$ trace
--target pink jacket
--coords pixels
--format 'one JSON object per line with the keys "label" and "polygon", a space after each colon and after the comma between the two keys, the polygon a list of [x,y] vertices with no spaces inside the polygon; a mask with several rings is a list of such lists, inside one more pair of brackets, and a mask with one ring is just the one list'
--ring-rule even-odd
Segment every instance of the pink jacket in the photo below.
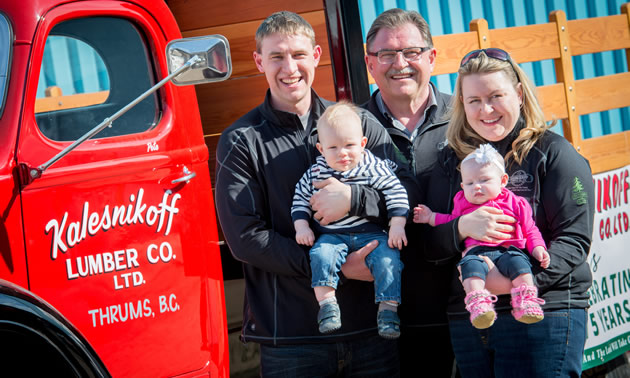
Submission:
{"label": "pink jacket", "polygon": [[496,246],[500,245],[505,247],[514,246],[531,252],[536,246],[542,246],[546,248],[545,243],[539,230],[535,224],[531,207],[527,201],[522,197],[516,195],[508,189],[504,188],[496,199],[488,201],[481,205],[470,204],[465,198],[463,191],[459,191],[454,198],[454,208],[451,214],[435,213],[435,224],[438,225],[448,222],[458,217],[472,212],[482,206],[488,206],[503,210],[503,214],[510,215],[518,220],[514,225],[515,229],[513,233],[513,238],[504,240],[500,243],[495,243],[479,241],[472,238],[466,238],[465,243],[467,249],[472,246],[478,245],[487,246]]}

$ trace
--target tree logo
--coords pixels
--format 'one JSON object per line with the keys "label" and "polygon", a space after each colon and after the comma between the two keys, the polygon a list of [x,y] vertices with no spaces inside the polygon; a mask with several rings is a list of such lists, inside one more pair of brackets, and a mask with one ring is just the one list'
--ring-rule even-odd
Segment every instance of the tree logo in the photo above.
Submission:
{"label": "tree logo", "polygon": [[571,198],[579,205],[583,205],[587,203],[587,198],[588,198],[587,194],[584,189],[583,185],[581,181],[578,177],[575,177],[574,179]]}

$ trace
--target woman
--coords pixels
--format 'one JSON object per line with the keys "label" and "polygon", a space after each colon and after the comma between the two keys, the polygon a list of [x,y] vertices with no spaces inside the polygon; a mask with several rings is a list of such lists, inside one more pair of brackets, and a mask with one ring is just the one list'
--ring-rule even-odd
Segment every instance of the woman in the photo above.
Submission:
{"label": "woman", "polygon": [[[505,51],[493,48],[469,52],[462,60],[454,94],[451,119],[447,133],[448,144],[440,151],[440,167],[435,168],[427,198],[443,207],[433,209],[448,214],[452,209],[453,197],[460,187],[461,178],[457,167],[461,160],[481,144],[490,143],[504,156],[510,178],[507,188],[528,200],[532,207],[535,221],[545,240],[551,259],[550,266],[542,270],[539,262],[532,260],[532,269],[541,298],[545,300],[543,320],[535,324],[524,324],[516,321],[510,313],[510,295],[500,295],[495,307],[498,314],[496,322],[489,329],[477,330],[470,324],[464,302],[465,292],[455,271],[448,310],[451,339],[459,368],[463,377],[579,377],[586,334],[586,311],[592,277],[586,261],[590,246],[593,226],[594,198],[592,175],[589,165],[562,136],[548,130],[531,82]],[[495,209],[487,207],[427,231],[428,249],[436,253],[435,259],[460,258],[467,237],[492,243],[509,237],[514,219]],[[489,261],[488,289],[495,294],[510,294],[510,280],[501,276]]]}

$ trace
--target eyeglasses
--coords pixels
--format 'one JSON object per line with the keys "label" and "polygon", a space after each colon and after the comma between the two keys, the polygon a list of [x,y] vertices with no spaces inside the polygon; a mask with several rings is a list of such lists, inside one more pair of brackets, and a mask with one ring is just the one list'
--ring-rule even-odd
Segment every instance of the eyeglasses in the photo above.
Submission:
{"label": "eyeglasses", "polygon": [[520,79],[518,73],[515,68],[514,63],[509,53],[504,50],[497,48],[489,48],[485,49],[479,49],[471,51],[465,55],[462,59],[460,63],[460,67],[464,66],[471,60],[476,58],[483,52],[487,56],[491,58],[507,62],[511,65],[518,81],[520,82]]}
{"label": "eyeglasses", "polygon": [[413,61],[420,60],[422,52],[428,51],[431,47],[426,46],[424,47],[412,47],[401,49],[395,50],[383,49],[376,52],[367,52],[367,55],[372,56],[376,56],[379,63],[384,64],[391,64],[395,62],[399,53],[402,53],[403,58],[408,62]]}

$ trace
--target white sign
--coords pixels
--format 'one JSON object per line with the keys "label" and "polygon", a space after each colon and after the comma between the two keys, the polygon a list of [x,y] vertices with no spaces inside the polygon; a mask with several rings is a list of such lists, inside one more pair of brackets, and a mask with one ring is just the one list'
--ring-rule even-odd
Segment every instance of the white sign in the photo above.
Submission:
{"label": "white sign", "polygon": [[630,166],[594,176],[596,202],[595,207],[593,240],[588,260],[593,276],[593,284],[591,288],[587,324],[587,337],[583,362],[583,370],[599,365],[616,357],[630,348],[630,180],[629,176]]}

